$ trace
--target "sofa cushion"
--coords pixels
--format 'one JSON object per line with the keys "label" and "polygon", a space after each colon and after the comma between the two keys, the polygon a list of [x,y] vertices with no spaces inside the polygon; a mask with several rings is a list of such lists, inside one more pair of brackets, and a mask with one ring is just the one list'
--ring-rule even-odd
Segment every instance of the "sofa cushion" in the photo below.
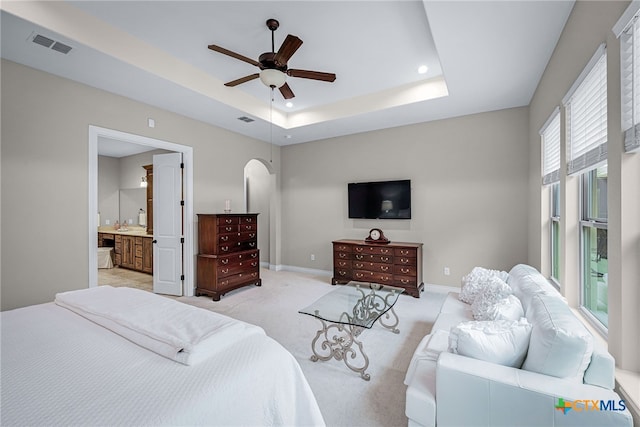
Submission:
{"label": "sofa cushion", "polygon": [[479,321],[463,322],[452,329],[449,335],[449,350],[454,353],[498,364],[519,368],[522,364],[527,353],[531,331],[531,326],[524,317],[517,321],[500,320],[496,321]]}
{"label": "sofa cushion", "polygon": [[524,311],[520,301],[515,295],[509,295],[509,296],[500,300],[490,307],[487,313],[489,318],[486,320],[509,320],[513,321],[518,320],[522,317],[524,317]]}
{"label": "sofa cushion", "polygon": [[520,300],[525,311],[527,311],[533,295],[540,294],[553,296],[565,300],[559,292],[553,287],[546,278],[533,267],[523,264],[519,264],[510,269],[508,284],[512,289],[515,296]]}
{"label": "sofa cushion", "polygon": [[585,371],[589,363],[593,350],[593,338],[583,324],[574,316],[569,307],[564,301],[556,297],[542,294],[537,294],[532,296],[526,316],[529,321],[533,326],[528,354],[522,367],[523,369],[562,378],[575,378],[582,382]]}
{"label": "sofa cushion", "polygon": [[511,295],[512,291],[510,287],[502,280],[496,276],[493,276],[487,281],[485,286],[480,291],[471,305],[472,314],[475,320],[494,320],[493,313],[495,305],[501,300]]}
{"label": "sofa cushion", "polygon": [[481,267],[474,267],[471,272],[462,278],[462,283],[460,295],[459,294],[460,300],[468,304],[472,304],[478,294],[482,291],[492,278],[497,277],[506,282],[509,274],[503,271],[492,270]]}

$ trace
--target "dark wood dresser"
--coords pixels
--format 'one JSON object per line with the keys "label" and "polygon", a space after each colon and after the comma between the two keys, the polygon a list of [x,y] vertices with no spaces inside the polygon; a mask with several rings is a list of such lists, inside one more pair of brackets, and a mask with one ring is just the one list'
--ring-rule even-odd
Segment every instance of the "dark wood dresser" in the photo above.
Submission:
{"label": "dark wood dresser", "polygon": [[358,281],[383,284],[404,288],[409,295],[419,298],[424,286],[422,275],[422,243],[411,243],[393,242],[386,244],[369,244],[362,240],[345,240],[333,241],[333,258],[334,268],[332,284],[345,283],[352,281]]}
{"label": "dark wood dresser", "polygon": [[212,296],[214,301],[219,301],[221,296],[227,292],[237,288],[249,285],[261,286],[259,266],[260,259],[257,247],[257,214],[198,214],[198,244],[196,296],[205,295]]}

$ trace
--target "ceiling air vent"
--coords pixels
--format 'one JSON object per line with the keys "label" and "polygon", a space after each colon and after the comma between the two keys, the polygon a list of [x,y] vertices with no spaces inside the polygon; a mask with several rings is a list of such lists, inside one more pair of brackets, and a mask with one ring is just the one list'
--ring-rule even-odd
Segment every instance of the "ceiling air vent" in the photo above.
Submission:
{"label": "ceiling air vent", "polygon": [[64,54],[68,54],[72,49],[72,47],[39,34],[37,34],[33,37],[32,41],[37,44]]}
{"label": "ceiling air vent", "polygon": [[54,40],[38,34],[33,38],[33,42],[35,43],[43,46],[49,48],[53,45],[54,41]]}
{"label": "ceiling air vent", "polygon": [[243,122],[249,123],[254,121],[254,119],[252,119],[246,116],[241,116],[243,117],[239,117],[238,120],[245,121]]}

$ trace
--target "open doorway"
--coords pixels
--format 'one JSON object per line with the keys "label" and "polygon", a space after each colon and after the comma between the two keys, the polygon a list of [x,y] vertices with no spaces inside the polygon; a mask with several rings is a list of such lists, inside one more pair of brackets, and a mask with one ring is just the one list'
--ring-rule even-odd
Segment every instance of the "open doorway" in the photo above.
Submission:
{"label": "open doorway", "polygon": [[260,250],[260,263],[263,268],[277,269],[278,258],[277,240],[275,236],[278,215],[277,211],[279,203],[277,199],[276,185],[276,177],[271,163],[260,159],[252,159],[244,167],[246,212],[259,213],[258,220],[258,246]]}
{"label": "open doorway", "polygon": [[98,214],[98,147],[100,139],[108,139],[131,147],[140,146],[146,149],[157,149],[172,152],[181,153],[184,166],[183,174],[184,184],[184,219],[183,223],[184,251],[182,295],[193,296],[194,292],[194,270],[193,193],[193,151],[191,147],[155,139],[94,126],[89,126],[89,151],[89,205],[88,209],[89,241],[89,287],[98,286]]}

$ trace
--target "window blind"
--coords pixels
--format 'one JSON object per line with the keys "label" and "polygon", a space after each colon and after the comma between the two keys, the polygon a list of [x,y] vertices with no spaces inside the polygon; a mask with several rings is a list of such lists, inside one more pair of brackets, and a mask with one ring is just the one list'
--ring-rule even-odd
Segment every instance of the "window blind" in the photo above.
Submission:
{"label": "window blind", "polygon": [[543,163],[542,167],[543,183],[546,185],[559,181],[560,163],[560,112],[557,106],[540,131],[542,145]]}
{"label": "window blind", "polygon": [[620,35],[621,55],[621,82],[622,114],[622,129],[624,133],[624,143],[625,151],[629,152],[640,149],[640,22],[637,12]]}
{"label": "window blind", "polygon": [[568,174],[574,174],[597,165],[607,159],[607,82],[606,49],[602,44],[592,59],[563,100],[566,112],[566,120],[567,162]]}

